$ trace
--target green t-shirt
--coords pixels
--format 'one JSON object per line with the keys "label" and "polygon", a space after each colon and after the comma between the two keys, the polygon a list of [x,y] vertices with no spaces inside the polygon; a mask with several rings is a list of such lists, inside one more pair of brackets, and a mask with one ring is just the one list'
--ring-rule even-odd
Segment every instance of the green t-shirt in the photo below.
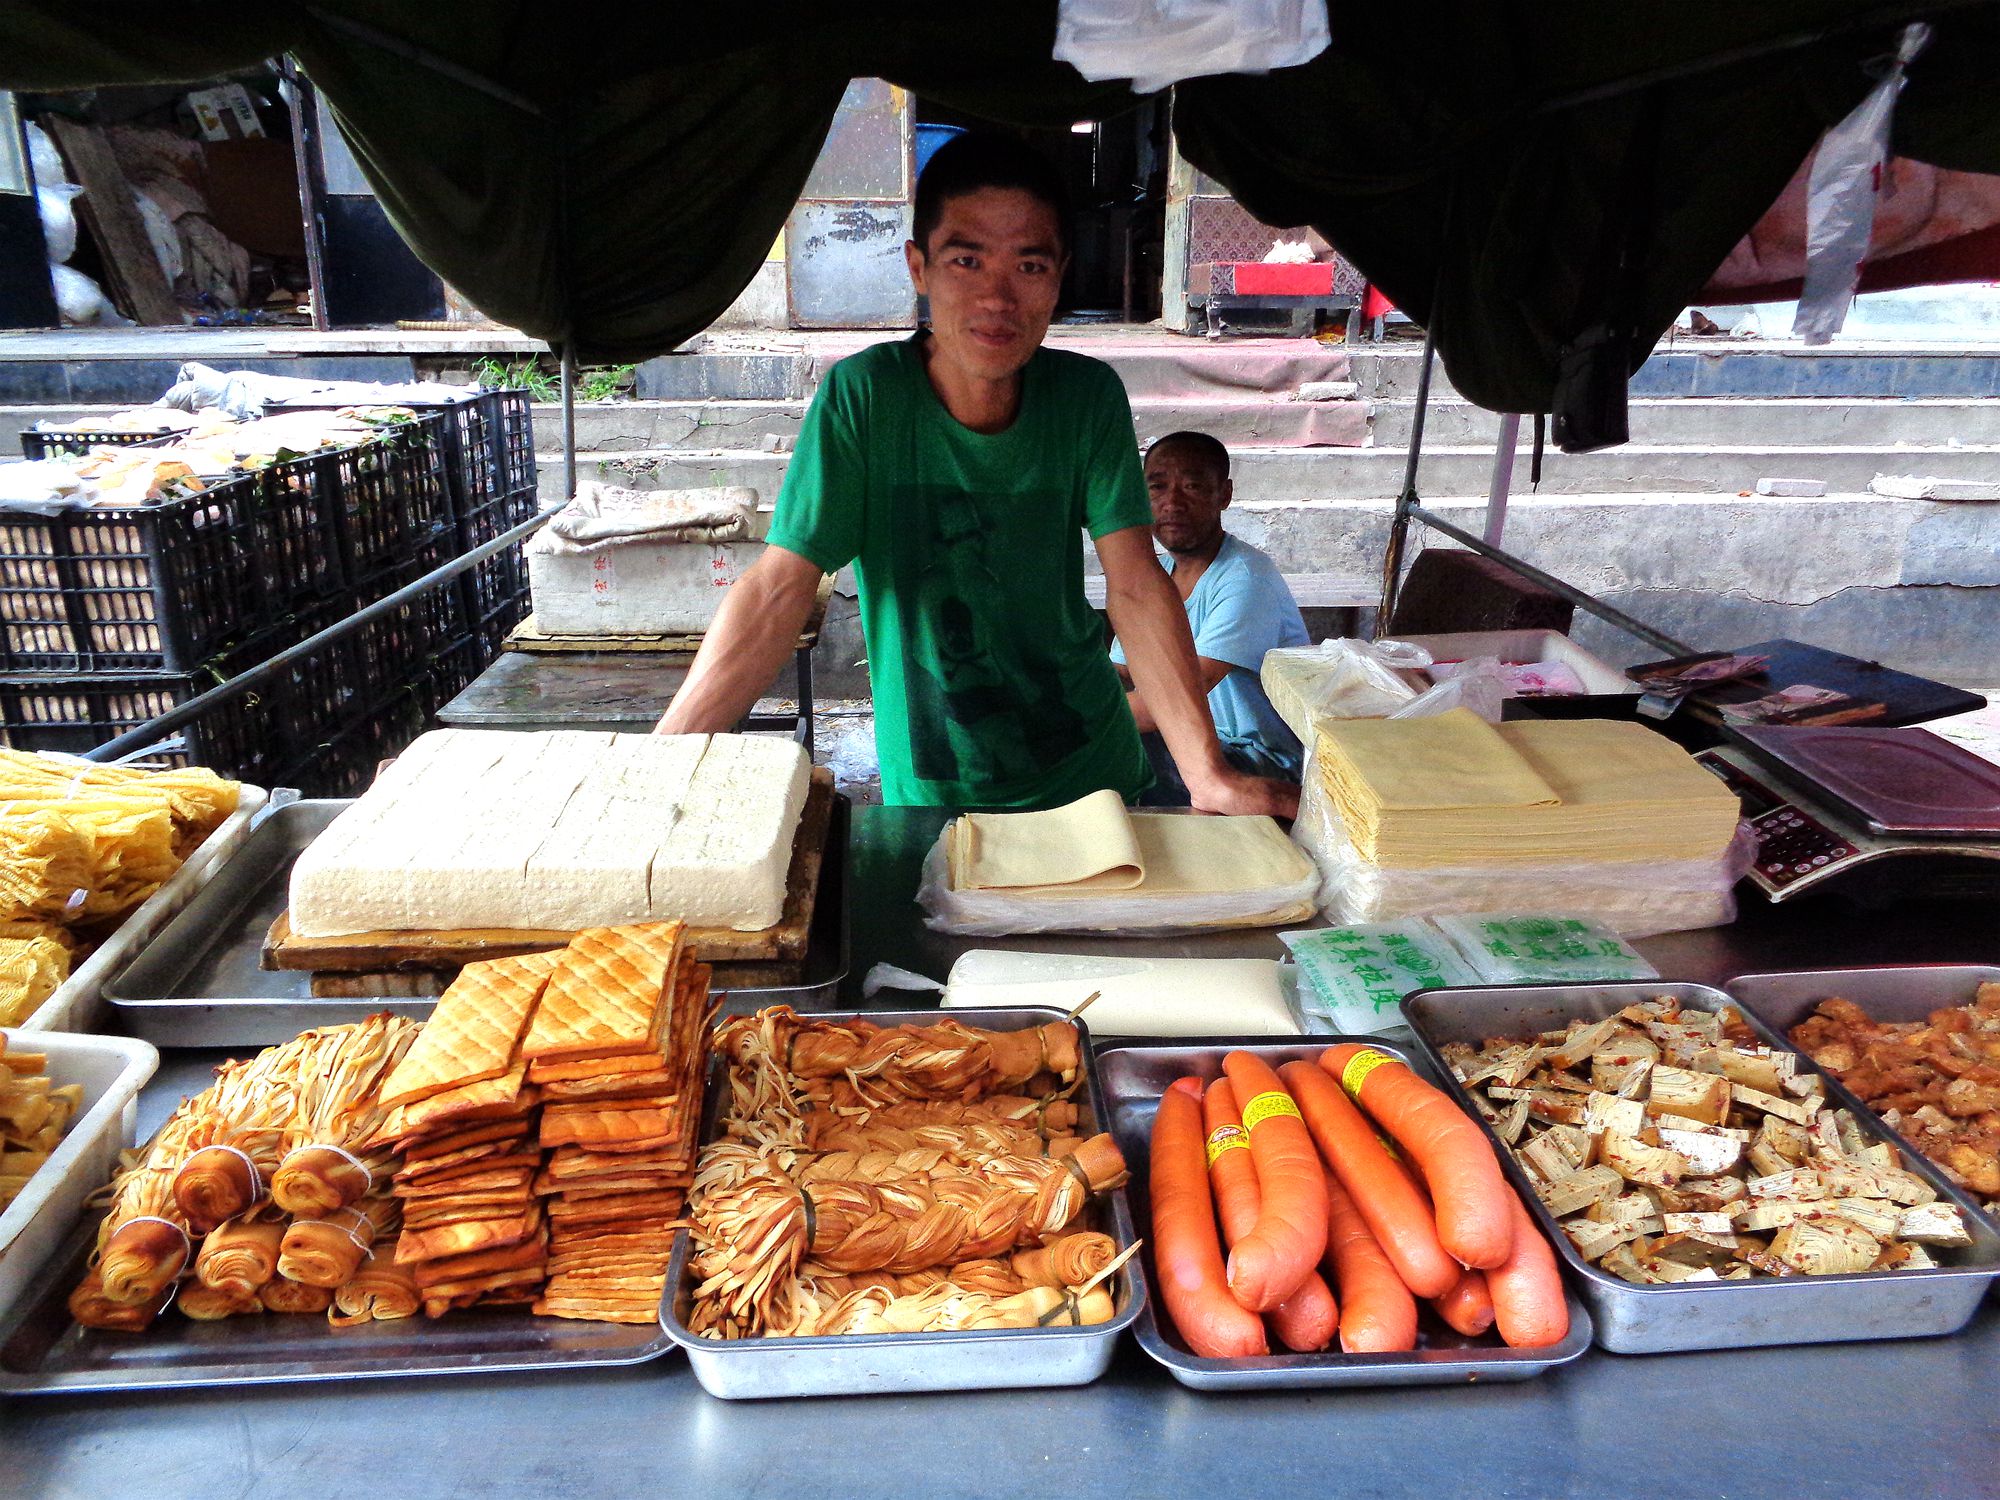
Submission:
{"label": "green t-shirt", "polygon": [[969,430],[950,415],[930,385],[916,339],[878,343],[831,368],[808,411],[778,498],[768,540],[830,572],[853,562],[872,681],[884,799],[890,804],[1028,808],[1060,805],[1107,787],[1132,800],[1150,784],[1148,762],[1083,587],[1082,529],[1096,537],[1152,521],[1127,398],[1113,369],[1083,355],[1042,347],[1025,368],[1020,413],[1007,431],[989,436]]}

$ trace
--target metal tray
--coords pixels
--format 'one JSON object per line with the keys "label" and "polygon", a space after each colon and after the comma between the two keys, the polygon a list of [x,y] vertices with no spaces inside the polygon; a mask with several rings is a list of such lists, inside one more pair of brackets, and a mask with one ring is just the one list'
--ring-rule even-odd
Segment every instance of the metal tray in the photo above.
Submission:
{"label": "metal tray", "polygon": [[[1235,1391],[1524,1381],[1580,1357],[1592,1343],[1592,1320],[1576,1297],[1569,1295],[1570,1331],[1562,1343],[1546,1349],[1519,1350],[1506,1347],[1495,1334],[1474,1338],[1458,1334],[1425,1310],[1416,1351],[1392,1354],[1281,1354],[1245,1359],[1204,1358],[1189,1351],[1154,1294],[1149,1296],[1135,1330],[1140,1347],[1183,1385],[1202,1390]],[[1429,1071],[1406,1051],[1377,1037],[1329,1036],[1278,1044],[1267,1038],[1204,1039],[1155,1045],[1120,1045],[1101,1049],[1097,1061],[1111,1128],[1135,1173],[1129,1192],[1133,1212],[1145,1223],[1150,1212],[1144,1171],[1158,1099],[1175,1079],[1192,1074],[1206,1080],[1221,1076],[1223,1056],[1232,1049],[1251,1052],[1275,1068],[1289,1061],[1314,1059],[1329,1046],[1352,1041],[1387,1052],[1424,1074]],[[1150,1293],[1157,1282],[1149,1245],[1140,1252]]]}
{"label": "metal tray", "polygon": [[2000,982],[2000,966],[1935,964],[1873,967],[1744,975],[1726,982],[1725,989],[1766,1024],[1785,1033],[1812,1014],[1819,1001],[1834,997],[1850,1000],[1878,1021],[1898,1023],[1924,1021],[1935,1009],[1970,1004],[1980,983]]}
{"label": "metal tray", "polygon": [[86,1032],[98,1029],[102,1020],[104,983],[180,911],[218,869],[250,836],[270,797],[263,788],[242,784],[237,808],[191,853],[187,860],[69,975],[62,985],[20,1024],[24,1031]]}
{"label": "metal tray", "polygon": [[[1695,1284],[1645,1285],[1626,1282],[1584,1261],[1531,1190],[1522,1166],[1503,1148],[1503,1166],[1552,1240],[1596,1321],[1599,1346],[1618,1353],[1644,1353],[1945,1335],[1962,1329],[2000,1269],[2000,1231],[1951,1183],[1830,1077],[1826,1095],[1836,1105],[1852,1111],[1861,1130],[1901,1151],[1908,1167],[1964,1212],[1974,1243],[1965,1249],[1939,1251],[1937,1269]],[[1443,989],[1414,994],[1401,1002],[1404,1014],[1442,1081],[1477,1119],[1466,1090],[1453,1079],[1438,1050],[1447,1043],[1524,1036],[1582,1019],[1602,1019],[1637,1001],[1672,996],[1689,1008],[1713,1012],[1734,1007],[1767,1044],[1797,1054],[1803,1069],[1814,1066],[1778,1033],[1722,991],[1698,984],[1653,981],[1616,984]]]}
{"label": "metal tray", "polygon": [[88,1211],[40,1274],[41,1295],[24,1301],[0,1328],[0,1395],[43,1395],[536,1370],[552,1371],[647,1362],[670,1352],[673,1344],[660,1326],[593,1323],[530,1315],[525,1309],[453,1312],[438,1320],[419,1318],[334,1329],[322,1315],[273,1315],[197,1323],[170,1309],[143,1335],[80,1329],[69,1318],[65,1299],[84,1272],[99,1215]]}
{"label": "metal tray", "polygon": [[[271,924],[287,904],[290,869],[300,853],[352,801],[307,799],[273,811],[207,884],[149,945],[103,986],[104,999],[120,1030],[164,1047],[268,1046],[287,1041],[308,1027],[353,1022],[384,1011],[421,1018],[430,1014],[435,998],[333,998],[312,996],[310,974],[262,968],[262,949]],[[727,965],[719,974],[718,991],[755,1005],[784,1003],[808,1010],[832,1004],[848,966],[846,870],[850,808],[847,799],[836,795],[803,977],[799,985],[728,990]]]}
{"label": "metal tray", "polygon": [[[670,1337],[685,1350],[697,1380],[713,1396],[734,1399],[1059,1387],[1091,1383],[1108,1369],[1119,1335],[1139,1317],[1146,1302],[1145,1288],[1130,1260],[1116,1275],[1113,1319],[1098,1326],[937,1333],[716,1340],[692,1334],[684,1321],[691,1299],[691,1236],[685,1228],[677,1234],[667,1284],[674,1296],[662,1320]],[[1021,1029],[1065,1018],[1055,1008],[1019,1007],[942,1012],[930,1009],[857,1013],[858,1018],[884,1026],[953,1022],[994,1030]],[[1102,1130],[1101,1088],[1087,1033],[1078,1020],[1086,1078],[1077,1098],[1086,1121]],[[715,1137],[726,1088],[724,1060],[712,1057],[702,1136],[704,1143]],[[1106,1195],[1110,1232],[1122,1248],[1137,1238],[1124,1190]]]}

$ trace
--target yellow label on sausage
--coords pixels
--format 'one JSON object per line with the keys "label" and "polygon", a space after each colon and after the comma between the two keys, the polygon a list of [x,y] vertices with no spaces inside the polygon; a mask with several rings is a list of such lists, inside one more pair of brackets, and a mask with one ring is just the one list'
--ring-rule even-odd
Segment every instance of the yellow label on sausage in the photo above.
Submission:
{"label": "yellow label on sausage", "polygon": [[1242,1109],[1243,1124],[1246,1131],[1252,1130],[1257,1124],[1276,1116],[1300,1117],[1300,1111],[1288,1093],[1281,1091],[1270,1091],[1258,1095],[1249,1100]]}
{"label": "yellow label on sausage", "polygon": [[1343,1088],[1350,1096],[1358,1097],[1363,1084],[1368,1076],[1378,1067],[1395,1062],[1394,1058],[1373,1049],[1364,1049],[1351,1058],[1343,1069],[1340,1080]]}
{"label": "yellow label on sausage", "polygon": [[1206,1145],[1207,1162],[1212,1167],[1221,1155],[1232,1149],[1250,1149],[1246,1132],[1241,1127],[1230,1125],[1221,1125],[1208,1137]]}

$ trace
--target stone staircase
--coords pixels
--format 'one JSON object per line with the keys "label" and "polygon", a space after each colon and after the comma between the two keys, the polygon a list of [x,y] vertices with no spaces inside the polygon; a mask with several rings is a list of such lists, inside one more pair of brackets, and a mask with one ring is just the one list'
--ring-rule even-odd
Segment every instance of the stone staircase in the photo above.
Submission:
{"label": "stone staircase", "polygon": [[[1545,454],[1540,486],[1530,490],[1525,423],[1505,541],[1524,557],[1696,646],[1719,647],[1787,634],[1947,679],[1990,684],[2000,671],[2000,504],[1891,501],[1867,493],[1878,473],[2000,481],[2000,348],[1797,347],[1702,340],[1663,347],[1633,380],[1632,443],[1592,455]],[[1378,574],[1392,499],[1401,485],[1420,363],[1414,345],[1345,347],[1302,340],[1199,341],[1124,331],[1058,330],[1057,342],[1109,360],[1126,380],[1141,441],[1184,427],[1213,432],[1233,449],[1237,502],[1229,526],[1271,552],[1288,574],[1372,581]],[[722,340],[640,366],[637,400],[581,407],[577,421],[580,477],[639,486],[751,485],[770,503],[819,375],[866,336],[772,335]],[[1419,487],[1430,505],[1476,528],[1488,486],[1498,419],[1460,399],[1440,374],[1433,387]],[[821,673],[831,693],[864,691],[850,608],[835,610]],[[556,500],[561,482],[559,410],[535,410],[545,500]],[[15,431],[39,417],[78,415],[74,402],[0,406],[0,450],[12,451]],[[1580,617],[1577,636],[1614,661],[1642,660],[1650,648]],[[1759,499],[1750,494],[1762,476],[1823,480],[1830,494],[1817,500]],[[1312,404],[1290,398],[1301,381],[1354,381],[1354,401]],[[1365,446],[1301,446],[1333,435]]]}

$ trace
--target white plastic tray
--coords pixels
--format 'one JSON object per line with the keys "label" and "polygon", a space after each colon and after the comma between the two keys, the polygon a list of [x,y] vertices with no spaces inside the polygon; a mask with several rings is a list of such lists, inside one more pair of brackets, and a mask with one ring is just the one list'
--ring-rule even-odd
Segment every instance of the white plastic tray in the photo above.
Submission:
{"label": "white plastic tray", "polygon": [[150,1043],[124,1038],[77,1036],[55,1032],[31,1033],[23,1029],[4,1030],[9,1051],[45,1053],[52,1086],[82,1084],[83,1104],[66,1137],[21,1193],[0,1215],[0,1321],[37,1282],[45,1264],[75,1226],[87,1198],[110,1180],[120,1151],[134,1144],[137,1094],[158,1067],[159,1054]]}
{"label": "white plastic tray", "polygon": [[265,789],[243,784],[236,810],[200,844],[179,869],[72,972],[67,980],[22,1022],[21,1029],[32,1032],[80,1032],[94,1030],[101,1020],[103,984],[188,903],[229,854],[242,844],[269,798]]}

